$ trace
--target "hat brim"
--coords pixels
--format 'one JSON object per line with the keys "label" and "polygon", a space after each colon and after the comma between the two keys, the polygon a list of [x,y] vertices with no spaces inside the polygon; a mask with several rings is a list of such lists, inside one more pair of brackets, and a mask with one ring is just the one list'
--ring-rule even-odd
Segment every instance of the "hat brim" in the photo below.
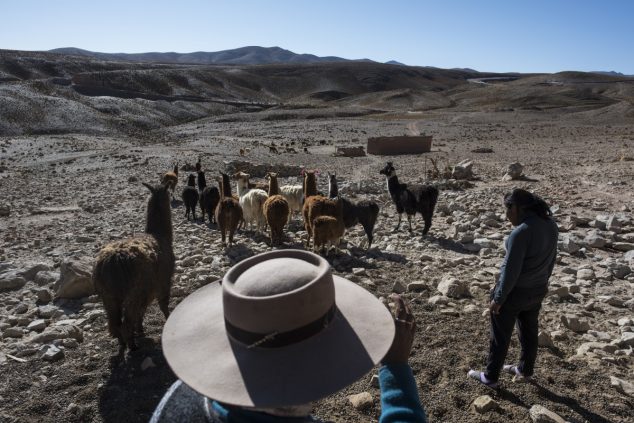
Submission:
{"label": "hat brim", "polygon": [[224,323],[221,283],[215,282],[197,290],[182,301],[171,314],[164,327],[162,338],[163,351],[167,361],[174,372],[184,383],[205,396],[227,404],[251,407],[276,407],[306,404],[334,393],[356,381],[374,367],[386,354],[392,343],[395,331],[393,318],[387,308],[372,294],[346,279],[333,275],[337,314],[328,327],[310,338],[288,346],[276,348],[249,348],[228,336]]}

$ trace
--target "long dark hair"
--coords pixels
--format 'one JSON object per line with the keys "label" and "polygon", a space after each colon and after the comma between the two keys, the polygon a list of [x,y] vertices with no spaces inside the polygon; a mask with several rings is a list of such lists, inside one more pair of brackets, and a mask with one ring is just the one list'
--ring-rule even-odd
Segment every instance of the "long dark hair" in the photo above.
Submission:
{"label": "long dark hair", "polygon": [[506,207],[510,207],[515,204],[520,209],[523,211],[531,211],[543,219],[547,219],[551,217],[552,213],[548,204],[540,197],[528,191],[521,189],[514,189],[512,192],[508,193],[504,196],[504,203]]}

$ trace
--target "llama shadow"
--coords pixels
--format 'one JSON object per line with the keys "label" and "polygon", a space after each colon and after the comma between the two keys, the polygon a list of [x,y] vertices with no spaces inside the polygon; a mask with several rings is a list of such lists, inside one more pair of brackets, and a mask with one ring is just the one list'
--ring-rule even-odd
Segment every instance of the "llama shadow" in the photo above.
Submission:
{"label": "llama shadow", "polygon": [[372,248],[367,250],[363,250],[364,252],[364,257],[371,258],[377,260],[388,261],[398,263],[407,263],[408,261],[407,257],[401,254],[384,251],[379,250],[376,246]]}
{"label": "llama shadow", "polygon": [[182,206],[184,201],[173,198],[172,200],[171,198],[171,203],[170,203],[172,208],[177,208]]}
{"label": "llama shadow", "polygon": [[453,251],[462,254],[471,254],[475,255],[476,253],[468,250],[464,248],[462,244],[454,240],[443,237],[436,237],[438,236],[428,234],[427,239],[429,242],[437,245],[441,248],[447,250]]}
{"label": "llama shadow", "polygon": [[[160,349],[153,345],[150,349],[148,339],[139,339],[140,349],[123,357],[118,355],[111,357],[110,362],[111,373],[107,381],[99,391],[98,409],[103,421],[107,423],[131,422],[147,422],[166,391],[176,378],[167,363]],[[150,357],[155,366],[142,371],[141,364]]]}

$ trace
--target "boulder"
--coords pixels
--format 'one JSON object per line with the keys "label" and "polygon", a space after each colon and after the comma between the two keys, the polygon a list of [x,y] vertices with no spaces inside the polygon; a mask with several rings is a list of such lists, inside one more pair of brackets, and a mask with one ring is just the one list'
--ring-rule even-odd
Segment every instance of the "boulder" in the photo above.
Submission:
{"label": "boulder", "polygon": [[445,296],[448,297],[453,298],[470,297],[471,295],[469,288],[467,284],[452,277],[446,276],[438,283],[437,290]]}
{"label": "boulder", "polygon": [[91,277],[92,269],[92,263],[88,258],[81,259],[71,259],[63,261],[60,268],[60,280],[54,284],[55,298],[78,298],[90,296],[95,293]]}
{"label": "boulder", "polygon": [[550,347],[548,348],[554,347],[554,343],[550,335],[547,331],[541,330],[538,335],[538,345],[542,347]]}

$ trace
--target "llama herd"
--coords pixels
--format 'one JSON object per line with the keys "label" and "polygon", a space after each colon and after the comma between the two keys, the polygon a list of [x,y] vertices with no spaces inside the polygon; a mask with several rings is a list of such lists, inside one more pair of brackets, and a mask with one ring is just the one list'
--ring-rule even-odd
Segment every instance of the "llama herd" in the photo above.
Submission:
{"label": "llama herd", "polygon": [[[276,173],[270,172],[266,175],[267,184],[250,183],[248,174],[241,172],[231,175],[237,186],[237,196],[232,193],[230,176],[222,171],[217,179],[218,187],[207,186],[205,174],[199,161],[196,165],[197,175],[189,174],[182,195],[186,216],[196,219],[196,207],[200,207],[203,221],[206,213],[210,222],[215,222],[224,246],[232,245],[235,232],[242,226],[263,232],[268,228],[272,247],[283,243],[284,229],[291,221],[294,213],[301,213],[307,236],[307,246],[320,253],[331,244],[337,248],[346,230],[360,223],[366,233],[368,249],[372,246],[374,229],[379,213],[379,206],[372,200],[351,201],[339,194],[336,175],[328,173],[328,196],[321,195],[317,189],[318,171],[303,171],[303,184],[279,186]],[[127,348],[136,349],[135,337],[143,334],[143,317],[149,304],[156,298],[161,310],[167,319],[171,284],[175,268],[171,204],[178,181],[178,163],[173,170],[164,174],[158,186],[143,183],[150,191],[147,212],[145,233],[129,239],[113,242],[102,248],[97,257],[92,276],[95,289],[102,299],[107,316],[109,333],[119,340],[120,356]],[[439,191],[431,185],[411,185],[399,183],[394,166],[389,161],[380,173],[386,176],[388,190],[399,216],[395,231],[400,227],[402,213],[406,212],[411,233],[411,219],[418,211],[426,223],[422,234],[428,233]]]}

